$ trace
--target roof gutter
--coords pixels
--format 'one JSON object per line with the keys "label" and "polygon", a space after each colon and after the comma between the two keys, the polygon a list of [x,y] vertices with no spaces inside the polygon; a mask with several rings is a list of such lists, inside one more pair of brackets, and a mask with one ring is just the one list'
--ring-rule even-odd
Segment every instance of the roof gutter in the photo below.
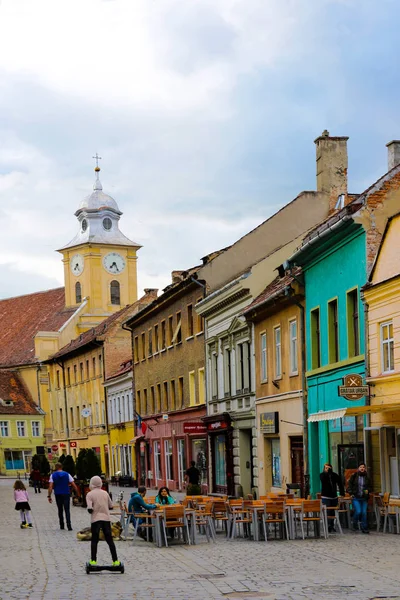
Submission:
{"label": "roof gutter", "polygon": [[346,222],[352,219],[352,215],[345,215],[340,218],[337,222],[332,225],[328,226],[325,230],[320,233],[318,233],[304,244],[288,259],[288,262],[291,263],[295,261],[303,252],[307,248],[311,247],[313,245],[322,238],[323,238],[335,230]]}

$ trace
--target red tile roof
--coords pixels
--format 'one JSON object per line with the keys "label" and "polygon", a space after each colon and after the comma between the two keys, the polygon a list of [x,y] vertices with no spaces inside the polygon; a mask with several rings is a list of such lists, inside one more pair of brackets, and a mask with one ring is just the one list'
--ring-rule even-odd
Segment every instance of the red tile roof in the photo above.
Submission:
{"label": "red tile roof", "polygon": [[285,288],[289,286],[293,282],[295,278],[301,275],[301,268],[296,266],[291,272],[286,274],[282,278],[278,275],[253,301],[250,305],[246,307],[243,313],[247,314],[254,309],[259,307],[265,304],[270,300],[278,296],[279,294],[284,292]]}
{"label": "red tile roof", "polygon": [[74,308],[65,309],[65,295],[64,288],[57,288],[51,290],[0,300],[0,367],[7,367],[35,363],[34,338],[38,331],[58,331],[74,312]]}
{"label": "red tile roof", "polygon": [[[4,370],[0,370],[0,415],[6,414],[27,415],[37,415],[44,414],[33,401],[31,395],[16,371]],[[12,401],[12,405],[5,405],[5,401]]]}
{"label": "red tile roof", "polygon": [[108,381],[117,377],[123,374],[131,372],[133,367],[133,363],[132,359],[127,359],[126,361],[122,362],[119,369],[115,372],[108,376],[106,381]]}

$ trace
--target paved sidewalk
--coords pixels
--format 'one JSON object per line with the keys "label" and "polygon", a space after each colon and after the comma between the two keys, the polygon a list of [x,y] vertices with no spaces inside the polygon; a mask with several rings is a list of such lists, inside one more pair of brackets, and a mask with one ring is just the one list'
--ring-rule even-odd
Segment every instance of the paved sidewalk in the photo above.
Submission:
{"label": "paved sidewalk", "polygon": [[[159,549],[141,540],[116,542],[119,558],[125,562],[126,574],[108,573],[85,575],[84,564],[90,557],[90,543],[77,541],[76,532],[89,524],[90,518],[86,510],[72,506],[73,532],[59,530],[56,504],[48,505],[46,492],[36,496],[29,487],[34,528],[21,530],[19,526],[19,514],[15,511],[12,490],[13,481],[1,479],[0,484],[2,536],[0,540],[1,566],[0,600],[98,600],[156,599],[181,600],[264,599],[269,600],[366,600],[378,598],[400,599],[400,536],[375,534],[366,535],[349,533],[344,536],[332,536],[327,540],[252,542],[241,540],[228,542],[219,533],[217,544],[208,544],[205,539],[195,547],[181,546]],[[99,543],[98,562],[110,562],[108,547],[103,541]],[[124,498],[128,501],[131,490],[124,489]],[[113,488],[114,499],[120,489]]]}

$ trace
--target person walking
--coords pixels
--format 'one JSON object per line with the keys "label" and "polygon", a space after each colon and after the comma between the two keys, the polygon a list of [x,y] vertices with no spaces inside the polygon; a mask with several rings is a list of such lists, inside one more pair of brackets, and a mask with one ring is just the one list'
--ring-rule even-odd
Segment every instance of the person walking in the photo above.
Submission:
{"label": "person walking", "polygon": [[[149,513],[149,511],[156,509],[158,505],[156,504],[147,504],[144,499],[147,490],[145,486],[140,486],[137,492],[132,493],[128,505],[128,513]],[[139,528],[138,532],[140,536],[144,539],[146,539],[145,532]],[[134,526],[136,525],[136,517],[131,516],[131,520]],[[139,526],[143,521],[144,519],[139,518]]]}
{"label": "person walking", "polygon": [[320,474],[321,488],[321,495],[322,503],[327,507],[328,525],[328,532],[335,532],[334,523],[335,511],[330,508],[338,506],[338,498],[337,494],[338,488],[340,496],[344,496],[345,492],[342,480],[338,474],[334,472],[331,464],[325,463],[323,472]]}
{"label": "person walking", "polygon": [[348,485],[348,492],[352,497],[352,502],[354,511],[353,516],[353,529],[358,531],[358,523],[361,522],[361,531],[366,534],[369,534],[367,515],[367,510],[370,487],[371,483],[367,473],[367,468],[365,463],[360,463],[357,471],[351,475]]}
{"label": "person walking", "polygon": [[15,510],[18,510],[20,513],[21,524],[20,525],[21,529],[26,528],[31,528],[33,527],[31,519],[31,509],[29,503],[29,497],[28,493],[24,484],[21,480],[16,480],[13,487],[14,490]]}
{"label": "person walking", "polygon": [[185,476],[185,480],[187,483],[187,495],[200,495],[201,491],[200,486],[200,481],[201,475],[200,471],[196,467],[195,461],[191,461],[191,467],[186,471]]}
{"label": "person walking", "polygon": [[64,530],[64,511],[68,530],[72,530],[70,511],[70,490],[69,485],[71,484],[78,498],[80,496],[79,491],[71,475],[63,470],[61,463],[57,463],[55,466],[56,471],[52,473],[49,480],[48,497],[49,502],[52,503],[52,499],[51,497],[53,488],[58,510],[60,529]]}
{"label": "person walking", "polygon": [[40,470],[36,467],[31,471],[30,476],[30,478],[32,482],[35,492],[36,493],[41,493],[41,475]]}
{"label": "person walking", "polygon": [[102,489],[102,481],[99,476],[95,476],[90,479],[89,487],[91,491],[86,496],[87,509],[91,516],[91,556],[90,565],[97,565],[97,552],[100,530],[102,530],[106,541],[109,547],[113,563],[112,566],[120,566],[120,562],[118,558],[115,544],[112,537],[111,526],[111,520],[109,510],[113,508],[112,500],[107,492]]}

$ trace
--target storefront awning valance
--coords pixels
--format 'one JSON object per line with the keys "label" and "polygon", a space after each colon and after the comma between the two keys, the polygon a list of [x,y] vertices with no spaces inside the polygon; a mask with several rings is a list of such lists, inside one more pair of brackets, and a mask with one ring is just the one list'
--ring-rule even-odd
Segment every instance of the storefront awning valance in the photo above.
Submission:
{"label": "storefront awning valance", "polygon": [[309,415],[308,422],[318,422],[336,419],[341,418],[346,415],[346,408],[328,411],[322,411]]}
{"label": "storefront awning valance", "polygon": [[346,416],[354,416],[366,414],[371,414],[383,412],[387,412],[400,411],[400,403],[393,403],[391,404],[372,405],[357,407],[351,407],[346,409]]}

